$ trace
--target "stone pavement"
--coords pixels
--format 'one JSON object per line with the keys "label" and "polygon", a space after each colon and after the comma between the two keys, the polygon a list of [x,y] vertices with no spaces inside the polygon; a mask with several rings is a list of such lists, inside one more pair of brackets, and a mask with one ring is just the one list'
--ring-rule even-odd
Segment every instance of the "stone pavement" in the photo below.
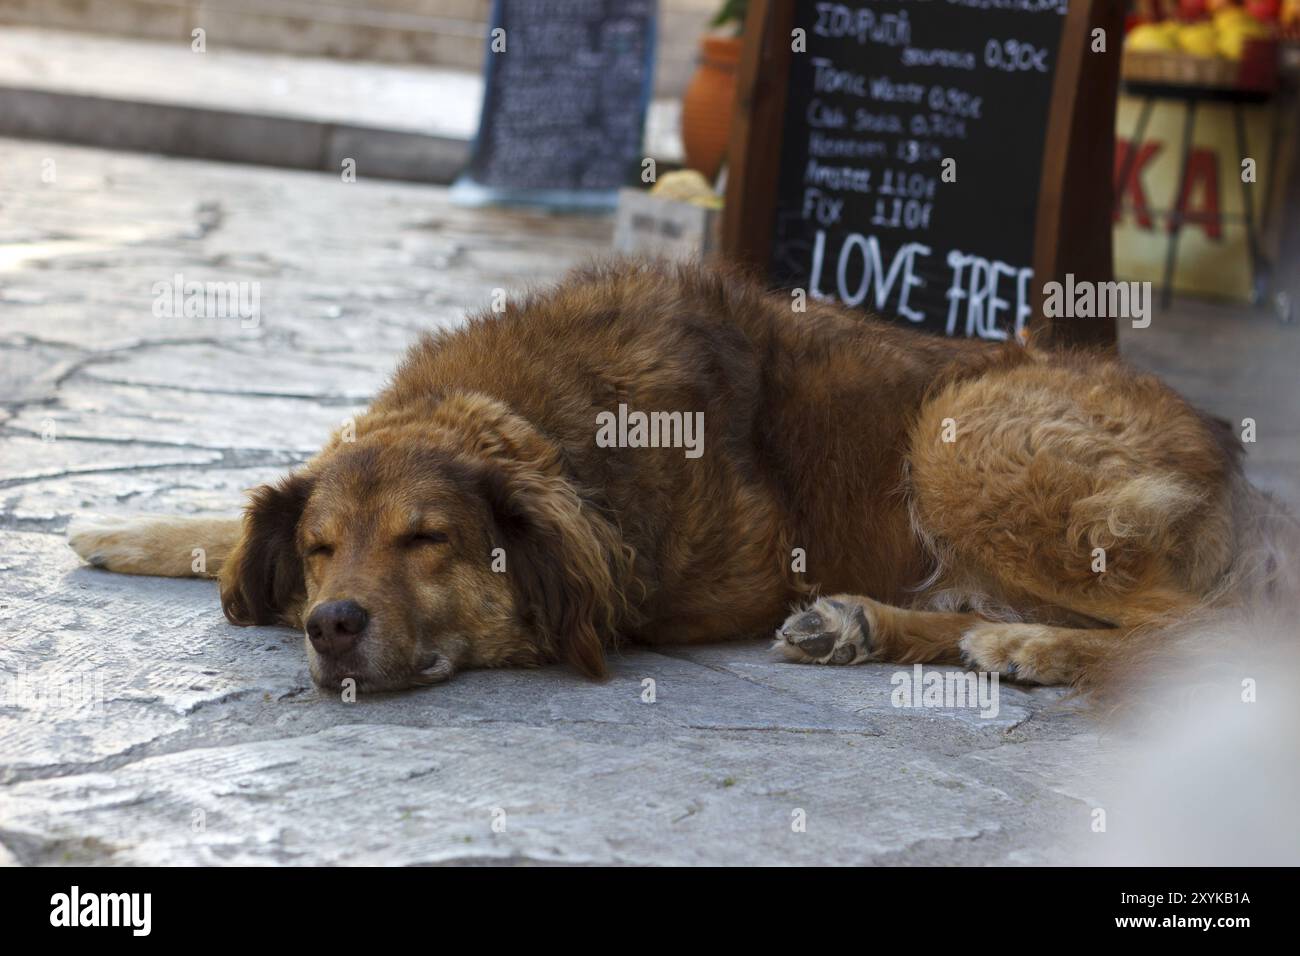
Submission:
{"label": "stone pavement", "polygon": [[[256,863],[1025,863],[1069,860],[1092,833],[1095,792],[1116,766],[1117,750],[1055,690],[1001,686],[996,717],[971,709],[899,709],[891,705],[893,665],[819,669],[776,662],[761,643],[619,654],[610,681],[591,684],[564,670],[465,673],[446,686],[344,702],[310,684],[299,634],[276,628],[233,628],[223,620],[211,582],[122,577],[81,566],[62,538],[71,515],[231,512],[245,487],[270,479],[304,458],[372,393],[416,334],[489,302],[492,289],[540,281],[609,246],[609,221],[452,208],[441,188],[410,186],[0,140],[0,709],[0,861],[23,864]],[[260,320],[156,317],[154,285],[182,281],[259,282]]]}

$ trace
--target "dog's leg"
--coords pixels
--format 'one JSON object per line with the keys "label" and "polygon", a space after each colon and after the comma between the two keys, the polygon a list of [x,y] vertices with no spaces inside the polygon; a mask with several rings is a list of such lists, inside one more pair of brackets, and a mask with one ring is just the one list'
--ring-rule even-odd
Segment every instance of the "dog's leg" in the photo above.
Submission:
{"label": "dog's leg", "polygon": [[90,565],[118,573],[175,577],[215,577],[240,536],[243,519],[236,517],[154,517],[143,516],[121,520],[74,522],[68,533],[69,545]]}
{"label": "dog's leg", "polygon": [[1076,684],[1103,666],[1125,632],[1122,628],[1074,628],[1045,625],[989,621],[969,613],[940,613],[897,608],[861,596],[839,595],[821,598],[807,609],[793,614],[777,632],[777,648],[789,659],[801,663],[858,664],[873,661],[901,663],[953,663],[1032,684]]}
{"label": "dog's leg", "polygon": [[777,632],[776,648],[792,661],[828,664],[856,664],[871,661],[960,663],[962,659],[959,643],[963,634],[984,620],[973,614],[919,611],[890,606],[862,596],[841,594],[820,598],[809,607],[790,616]]}

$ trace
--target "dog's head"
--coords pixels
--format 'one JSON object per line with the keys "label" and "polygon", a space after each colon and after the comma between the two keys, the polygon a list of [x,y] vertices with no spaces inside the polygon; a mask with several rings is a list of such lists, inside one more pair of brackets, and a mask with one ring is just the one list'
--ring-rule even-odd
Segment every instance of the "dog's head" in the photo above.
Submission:
{"label": "dog's head", "polygon": [[235,624],[283,623],[303,627],[313,680],[323,687],[337,687],[348,677],[367,690],[392,689],[439,682],[468,667],[533,665],[563,659],[591,677],[604,674],[603,642],[617,630],[628,560],[615,529],[586,504],[565,478],[508,458],[478,457],[430,441],[426,428],[382,429],[349,442],[336,442],[305,469],[251,493],[241,541],[220,571],[225,615]]}

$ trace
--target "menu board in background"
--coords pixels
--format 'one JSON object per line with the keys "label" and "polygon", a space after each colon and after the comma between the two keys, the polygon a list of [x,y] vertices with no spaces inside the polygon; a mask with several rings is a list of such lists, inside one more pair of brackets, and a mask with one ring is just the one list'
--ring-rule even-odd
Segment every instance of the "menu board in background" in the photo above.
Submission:
{"label": "menu board in background", "polygon": [[[640,170],[644,124],[651,91],[655,32],[655,0],[495,0],[490,24],[481,120],[469,165],[452,192],[462,202],[532,202],[560,206],[616,206],[618,188]],[[504,38],[505,50],[492,50],[496,38]]]}
{"label": "menu board in background", "polygon": [[[1036,211],[1056,56],[1060,46],[1067,0],[858,0],[848,3],[796,0],[794,23],[805,31],[807,51],[790,54],[770,269],[773,280],[944,335],[1003,339],[1016,336],[1032,315],[1036,304],[1032,270]],[[945,160],[953,176],[944,182]]]}

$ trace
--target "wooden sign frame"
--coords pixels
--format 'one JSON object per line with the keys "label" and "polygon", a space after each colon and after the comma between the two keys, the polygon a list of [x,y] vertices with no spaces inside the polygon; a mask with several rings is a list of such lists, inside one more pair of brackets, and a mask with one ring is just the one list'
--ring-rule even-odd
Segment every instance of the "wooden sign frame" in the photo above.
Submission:
{"label": "wooden sign frame", "polygon": [[[1072,273],[1076,281],[1108,282],[1113,280],[1113,248],[1112,235],[1114,134],[1126,0],[1071,0],[1064,20],[1049,106],[1035,228],[1033,261],[1037,306],[1029,323],[1039,344],[1115,347],[1116,327],[1114,318],[1045,318],[1043,285]],[[722,256],[765,274],[770,263],[794,21],[796,0],[750,0],[744,45],[738,71],[735,110],[729,145],[728,177],[721,240]],[[1091,52],[1096,29],[1104,30],[1105,53]]]}

